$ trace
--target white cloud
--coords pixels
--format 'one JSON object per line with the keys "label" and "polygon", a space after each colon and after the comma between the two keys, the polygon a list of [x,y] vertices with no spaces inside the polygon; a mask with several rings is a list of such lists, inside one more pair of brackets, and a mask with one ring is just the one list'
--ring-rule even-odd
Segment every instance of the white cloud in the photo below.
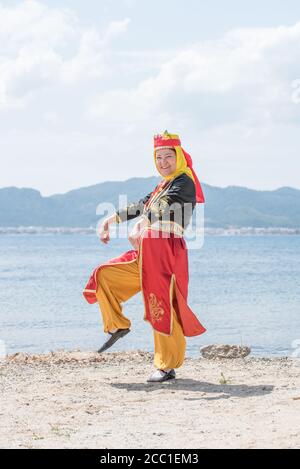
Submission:
{"label": "white cloud", "polygon": [[99,94],[91,105],[90,111],[92,115],[106,118],[114,121],[144,119],[146,115],[154,118],[157,112],[175,113],[179,116],[188,115],[191,119],[198,117],[204,125],[219,125],[221,116],[224,122],[243,120],[252,125],[261,125],[262,121],[294,119],[298,115],[292,101],[291,82],[299,74],[300,44],[300,22],[293,26],[263,29],[240,29],[229,32],[220,40],[203,42],[181,51],[173,58],[162,65],[157,75],[144,80],[134,89],[119,89]]}
{"label": "white cloud", "polygon": [[57,112],[53,111],[49,111],[44,113],[43,118],[47,123],[52,124],[56,124],[60,122],[60,118]]}
{"label": "white cloud", "polygon": [[[0,36],[2,47],[0,44],[0,110],[15,107],[24,107],[32,94],[36,93],[39,89],[59,82],[69,84],[100,78],[109,72],[109,59],[108,54],[110,41],[126,31],[129,23],[129,18],[118,21],[111,21],[104,31],[82,28],[79,20],[73,12],[63,8],[54,8],[33,0],[28,0],[11,7],[0,6]],[[77,49],[71,56],[69,51],[77,44]]]}
{"label": "white cloud", "polygon": [[[115,39],[134,26],[128,18],[109,21],[100,29],[91,21],[89,27],[84,26],[74,12],[33,1],[24,1],[13,7],[0,7],[4,20],[0,22],[0,112],[5,113],[0,132],[0,154],[8,155],[7,162],[14,162],[13,168],[5,162],[1,166],[0,185],[19,183],[26,178],[27,184],[48,193],[61,191],[107,179],[121,179],[135,175],[143,176],[155,173],[152,158],[152,134],[165,129],[180,132],[185,148],[191,152],[202,181],[217,185],[238,184],[253,187],[273,187],[281,184],[299,186],[296,180],[299,172],[292,169],[297,163],[300,147],[297,124],[300,119],[299,91],[300,23],[287,27],[235,29],[216,40],[202,41],[177,50],[156,49],[145,53],[134,45],[124,50]],[[69,179],[67,183],[62,167],[68,168]],[[54,178],[46,178],[53,171]],[[18,178],[15,168],[20,168]]]}
{"label": "white cloud", "polygon": [[0,5],[0,36],[3,48],[4,40],[9,41],[9,48],[16,47],[25,43],[45,43],[52,46],[60,44],[68,38],[75,34],[75,29],[77,25],[76,17],[70,10],[62,8],[58,9],[48,7],[40,2],[33,0],[27,0],[17,4],[13,7],[5,7]]}
{"label": "white cloud", "polygon": [[76,55],[69,60],[62,62],[60,74],[62,80],[67,83],[73,83],[91,78],[99,78],[107,72],[108,66],[106,62],[104,50],[103,49],[101,36],[95,31],[86,31],[81,34],[79,49]]}
{"label": "white cloud", "polygon": [[126,32],[129,24],[130,22],[130,18],[125,18],[124,20],[116,21],[111,21],[105,31],[103,37],[103,43],[108,43],[113,39]]}

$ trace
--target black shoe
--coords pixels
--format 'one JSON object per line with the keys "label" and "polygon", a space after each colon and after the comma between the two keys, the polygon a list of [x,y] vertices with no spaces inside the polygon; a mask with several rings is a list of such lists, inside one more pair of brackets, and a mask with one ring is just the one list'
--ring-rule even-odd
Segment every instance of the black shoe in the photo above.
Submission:
{"label": "black shoe", "polygon": [[174,368],[168,371],[168,372],[164,370],[156,370],[152,376],[146,381],[148,382],[163,382],[171,379],[175,379],[176,375]]}
{"label": "black shoe", "polygon": [[98,353],[102,353],[103,352],[112,346],[116,341],[130,332],[130,331],[129,327],[128,329],[118,329],[116,332],[112,333],[109,332],[110,336],[108,339],[101,347],[98,351]]}

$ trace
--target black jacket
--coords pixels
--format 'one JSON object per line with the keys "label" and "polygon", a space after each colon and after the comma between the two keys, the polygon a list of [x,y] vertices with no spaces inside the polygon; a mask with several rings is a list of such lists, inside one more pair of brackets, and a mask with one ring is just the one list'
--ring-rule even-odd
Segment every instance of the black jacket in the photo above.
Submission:
{"label": "black jacket", "polygon": [[178,223],[182,228],[186,228],[190,221],[196,202],[196,196],[195,185],[192,179],[184,173],[182,173],[174,179],[170,181],[165,190],[162,191],[160,196],[154,201],[156,202],[150,204],[150,207],[146,208],[145,205],[149,200],[152,194],[152,192],[142,199],[135,203],[130,204],[125,208],[118,211],[117,214],[120,222],[130,220],[141,215],[147,216],[151,224],[157,221],[169,221]]}

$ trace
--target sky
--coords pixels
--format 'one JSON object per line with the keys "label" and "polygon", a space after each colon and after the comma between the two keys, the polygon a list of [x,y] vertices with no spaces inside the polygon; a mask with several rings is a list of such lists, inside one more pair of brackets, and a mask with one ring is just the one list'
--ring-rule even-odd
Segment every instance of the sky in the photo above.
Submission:
{"label": "sky", "polygon": [[133,177],[148,177],[156,174],[153,158],[153,135],[166,130],[180,135],[183,147],[191,154],[195,169],[201,182],[220,187],[235,185],[260,190],[273,190],[283,186],[300,187],[300,0],[246,0],[242,2],[237,0],[123,0],[0,0],[0,187],[30,187],[38,190],[45,196],[95,184],[109,180],[123,180]]}

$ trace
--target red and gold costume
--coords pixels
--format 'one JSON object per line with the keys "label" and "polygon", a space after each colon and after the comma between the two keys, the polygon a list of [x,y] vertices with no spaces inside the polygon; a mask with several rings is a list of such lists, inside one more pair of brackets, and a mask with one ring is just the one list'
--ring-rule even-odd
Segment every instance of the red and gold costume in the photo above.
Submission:
{"label": "red and gold costume", "polygon": [[121,304],[138,292],[142,291],[145,309],[144,319],[150,323],[153,329],[155,346],[154,363],[158,369],[179,368],[184,360],[186,343],[185,337],[198,336],[206,331],[187,304],[188,288],[188,260],[186,244],[183,237],[184,231],[189,222],[196,203],[204,203],[204,197],[200,183],[193,169],[191,157],[183,150],[178,136],[165,133],[154,137],[154,159],[156,164],[155,152],[159,148],[173,148],[176,152],[176,171],[171,175],[164,178],[154,191],[138,202],[117,212],[118,223],[140,216],[147,218],[147,226],[140,239],[138,250],[131,250],[97,267],[94,271],[83,293],[89,304],[98,302],[102,314],[105,332],[114,329],[125,329],[130,327],[130,321],[123,315]]}

